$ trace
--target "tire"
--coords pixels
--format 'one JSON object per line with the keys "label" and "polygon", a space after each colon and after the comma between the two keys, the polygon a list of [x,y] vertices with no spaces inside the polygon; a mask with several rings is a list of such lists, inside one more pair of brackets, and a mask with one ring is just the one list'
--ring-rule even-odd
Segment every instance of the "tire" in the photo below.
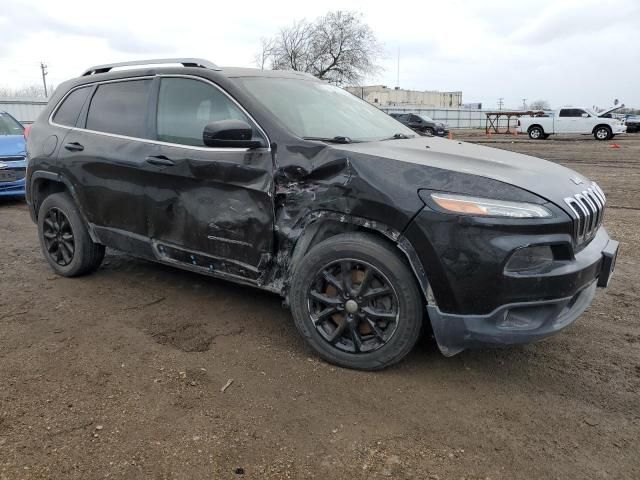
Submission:
{"label": "tire", "polygon": [[430,127],[426,127],[423,132],[429,136],[435,136],[436,134],[435,130],[434,129]]}
{"label": "tire", "polygon": [[546,140],[547,139],[550,137],[550,134],[544,134],[542,137],[542,139]]}
{"label": "tire", "polygon": [[43,255],[56,274],[67,277],[73,277],[90,273],[99,267],[104,257],[105,247],[92,241],[86,226],[80,215],[78,210],[69,194],[65,193],[55,193],[45,198],[39,209],[38,218],[38,233]]}
{"label": "tire", "polygon": [[538,126],[534,126],[529,129],[528,134],[530,139],[535,140],[546,139],[545,134],[542,128]]}
{"label": "tire", "polygon": [[[393,248],[373,235],[364,233],[343,233],[330,238],[313,247],[302,259],[293,272],[289,297],[292,313],[296,327],[308,344],[320,357],[333,364],[343,367],[361,370],[379,370],[402,360],[412,349],[419,338],[423,321],[423,306],[422,297],[410,268]],[[351,275],[343,276],[342,271],[348,271]]]}
{"label": "tire", "polygon": [[606,141],[612,138],[613,137],[612,132],[610,127],[606,126],[599,126],[594,129],[593,134],[595,139],[599,141]]}

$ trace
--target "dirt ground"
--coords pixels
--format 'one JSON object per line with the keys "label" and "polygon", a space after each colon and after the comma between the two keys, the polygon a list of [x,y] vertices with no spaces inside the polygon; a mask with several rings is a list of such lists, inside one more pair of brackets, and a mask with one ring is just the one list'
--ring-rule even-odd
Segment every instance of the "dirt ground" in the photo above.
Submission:
{"label": "dirt ground", "polygon": [[354,479],[399,478],[436,479],[640,479],[640,249],[640,135],[615,138],[619,150],[587,137],[541,141],[458,132],[455,136],[556,161],[597,180],[608,195],[607,229],[621,244],[621,255],[609,290],[599,290],[594,303],[577,322],[559,335],[538,344],[506,349],[469,351],[451,358],[442,357],[431,339],[425,338],[407,360],[384,372],[366,373],[337,369],[319,360],[305,347],[277,296],[139,260],[111,251],[97,274],[75,280],[53,276],[39,251],[35,228],[22,201],[0,201],[0,479],[42,478],[63,479],[124,478],[191,479]]}

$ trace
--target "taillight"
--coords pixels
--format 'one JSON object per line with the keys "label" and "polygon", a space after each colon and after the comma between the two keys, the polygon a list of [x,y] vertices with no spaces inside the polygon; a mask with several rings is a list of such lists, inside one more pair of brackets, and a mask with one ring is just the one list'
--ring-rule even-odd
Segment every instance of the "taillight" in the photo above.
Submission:
{"label": "taillight", "polygon": [[27,137],[28,138],[32,125],[26,125],[24,129],[23,135],[26,141]]}

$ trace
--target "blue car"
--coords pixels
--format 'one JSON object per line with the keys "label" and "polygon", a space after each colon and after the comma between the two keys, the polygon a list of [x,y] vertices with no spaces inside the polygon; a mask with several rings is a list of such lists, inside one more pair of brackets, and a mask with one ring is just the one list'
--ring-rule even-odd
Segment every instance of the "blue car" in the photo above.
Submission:
{"label": "blue car", "polygon": [[24,128],[17,120],[7,113],[0,111],[0,197],[24,197],[25,191],[26,155],[25,147]]}

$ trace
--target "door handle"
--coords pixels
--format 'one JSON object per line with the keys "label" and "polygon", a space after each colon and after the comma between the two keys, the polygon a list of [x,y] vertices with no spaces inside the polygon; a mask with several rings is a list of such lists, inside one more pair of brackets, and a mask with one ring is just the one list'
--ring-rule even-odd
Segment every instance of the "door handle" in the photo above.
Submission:
{"label": "door handle", "polygon": [[147,163],[160,166],[172,166],[176,163],[172,160],[163,155],[159,155],[157,156],[148,156],[145,160]]}
{"label": "door handle", "polygon": [[70,142],[72,143],[68,143],[63,147],[69,151],[82,151],[84,150],[84,146],[77,142]]}

